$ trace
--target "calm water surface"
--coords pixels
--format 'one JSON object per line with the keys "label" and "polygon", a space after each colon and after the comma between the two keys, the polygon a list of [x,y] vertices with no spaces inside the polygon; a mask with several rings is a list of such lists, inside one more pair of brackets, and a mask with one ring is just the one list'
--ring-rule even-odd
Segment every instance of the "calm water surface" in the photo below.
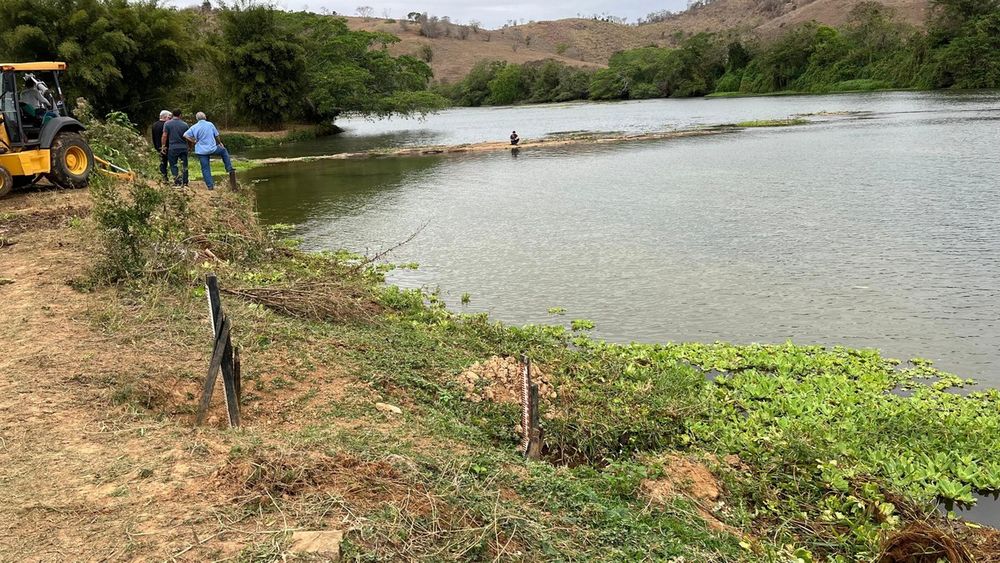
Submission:
{"label": "calm water surface", "polygon": [[[396,272],[390,280],[406,287],[440,287],[454,308],[484,312],[513,323],[550,323],[585,317],[597,323],[596,335],[615,341],[672,341],[793,342],[878,348],[893,357],[928,356],[944,368],[1000,386],[1000,93],[935,94],[897,93],[819,97],[695,100],[451,110],[422,121],[349,122],[347,135],[270,150],[270,154],[303,155],[407,145],[446,144],[502,139],[514,128],[526,139],[568,131],[648,131],[822,112],[866,112],[859,116],[823,116],[805,127],[749,130],[721,136],[606,146],[581,146],[449,157],[298,163],[257,169],[259,206],[266,221],[296,224],[308,247],[373,251],[392,246],[426,224],[418,236],[391,256],[395,262],[419,262],[420,270]],[[472,293],[471,304],[463,308],[458,303],[462,292]],[[566,317],[548,315],[549,307],[565,307]]]}

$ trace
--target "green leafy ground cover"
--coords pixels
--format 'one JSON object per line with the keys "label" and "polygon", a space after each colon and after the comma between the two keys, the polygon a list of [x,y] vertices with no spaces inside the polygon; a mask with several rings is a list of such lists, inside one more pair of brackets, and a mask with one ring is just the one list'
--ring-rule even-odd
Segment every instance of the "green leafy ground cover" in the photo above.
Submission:
{"label": "green leafy ground cover", "polygon": [[[907,369],[873,351],[785,345],[676,344],[623,346],[600,342],[560,327],[500,327],[480,317],[456,317],[436,308],[420,312],[415,297],[405,323],[411,336],[445,342],[494,340],[493,352],[513,354],[525,349],[554,369],[556,390],[564,400],[549,406],[556,416],[543,422],[552,461],[582,463],[607,479],[618,478],[608,473],[627,467],[639,476],[656,473],[648,454],[676,451],[738,456],[750,469],[744,472],[721,469],[732,494],[727,520],[745,531],[765,526],[776,537],[823,554],[866,560],[876,557],[880,538],[906,521],[926,517],[940,497],[971,503],[973,489],[1000,489],[1000,458],[997,454],[997,392],[992,390],[963,397],[948,391],[968,382],[934,369],[928,361],[915,359]],[[497,412],[508,424],[451,399],[456,416],[486,433],[497,446],[512,445],[515,437],[494,432],[509,425],[513,412]],[[410,387],[434,389],[425,399],[440,408],[439,398],[459,395],[446,376],[456,367],[433,379],[413,372]],[[892,393],[898,386],[914,390],[905,398]],[[719,375],[710,383],[701,370],[711,370]]]}
{"label": "green leafy ground cover", "polygon": [[[443,502],[441,513],[417,515],[392,509],[367,513],[363,534],[349,536],[348,551],[362,560],[401,556],[483,559],[516,552],[533,559],[666,559],[683,556],[695,561],[788,561],[796,551],[803,560],[875,561],[884,537],[910,523],[933,518],[938,498],[970,502],[973,490],[1000,490],[1000,394],[993,390],[961,396],[950,391],[969,382],[937,370],[926,360],[915,359],[905,365],[869,350],[794,345],[670,344],[610,344],[586,336],[594,323],[578,319],[567,326],[506,326],[484,316],[451,313],[435,294],[381,285],[382,268],[357,270],[358,257],[345,254],[302,254],[293,241],[273,242],[222,264],[193,265],[190,270],[175,270],[163,290],[185,307],[203,307],[199,285],[204,267],[221,274],[223,287],[294,288],[333,278],[353,295],[367,296],[382,312],[334,319],[289,318],[289,309],[232,298],[230,307],[250,338],[240,338],[248,359],[280,350],[299,359],[300,371],[255,381],[247,401],[263,400],[271,392],[308,386],[312,369],[325,365],[347,365],[351,380],[389,402],[405,406],[407,432],[373,433],[363,423],[375,416],[361,397],[341,399],[305,428],[266,439],[294,452],[320,451],[372,460],[398,455],[408,460],[400,477]],[[517,405],[470,401],[457,376],[476,361],[526,353],[544,370],[558,398],[543,402],[544,462],[525,462],[518,456]],[[664,475],[664,454],[702,460],[723,483],[722,504],[708,509],[732,531],[710,530],[692,502],[680,496],[668,505],[651,505],[641,491],[643,481]],[[234,462],[253,455],[277,456],[265,446],[256,446],[234,454]],[[232,196],[224,207],[233,209],[244,196]],[[441,528],[467,532],[436,535]],[[909,397],[892,393],[907,388]],[[739,463],[722,462],[735,455]]]}
{"label": "green leafy ground cover", "polygon": [[[951,392],[970,383],[917,357],[904,364],[873,351],[789,344],[610,344],[587,336],[595,324],[580,318],[563,325],[515,327],[448,310],[437,294],[383,285],[386,269],[348,253],[304,253],[278,229],[259,226],[249,192],[193,195],[142,181],[128,187],[101,183],[95,192],[94,228],[101,258],[87,279],[73,284],[84,292],[114,287],[93,322],[132,344],[169,335],[170,349],[203,352],[203,275],[210,270],[237,293],[225,297],[247,362],[247,411],[281,393],[291,405],[318,403],[319,413],[303,425],[265,425],[226,437],[232,444],[227,467],[251,467],[242,482],[245,489],[224,512],[233,519],[255,514],[279,513],[285,528],[314,525],[331,511],[344,511],[356,525],[348,535],[344,553],[358,561],[394,558],[459,559],[747,561],[871,561],[879,559],[885,538],[914,522],[941,522],[935,511],[938,498],[971,502],[973,490],[1000,490],[1000,394],[995,389],[961,395]],[[476,361],[527,354],[547,375],[554,394],[543,401],[544,460],[528,463],[519,457],[518,405],[470,399],[457,376]],[[707,507],[682,496],[655,504],[643,491],[644,482],[670,476],[664,456],[679,456],[705,464],[723,484],[719,502]],[[195,396],[173,410],[157,411],[156,376],[133,374],[117,383],[116,402],[158,417],[193,410]],[[274,533],[246,548],[244,559],[269,560],[280,554],[288,538]],[[337,466],[379,468],[355,486],[332,490],[357,468],[326,482],[321,475]],[[342,393],[331,398],[316,377],[327,370],[343,372]],[[371,408],[373,398],[404,406],[397,425],[386,427],[387,415]],[[725,526],[710,528],[704,510]],[[89,134],[98,141],[104,129],[95,125]]]}

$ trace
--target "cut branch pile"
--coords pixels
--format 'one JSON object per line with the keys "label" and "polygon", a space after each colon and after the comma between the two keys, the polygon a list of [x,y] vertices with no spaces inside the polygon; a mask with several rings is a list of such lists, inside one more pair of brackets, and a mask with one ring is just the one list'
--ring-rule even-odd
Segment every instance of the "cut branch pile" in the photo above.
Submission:
{"label": "cut branch pile", "polygon": [[370,319],[380,311],[380,307],[367,292],[355,287],[336,282],[304,281],[291,286],[275,286],[229,289],[223,289],[223,292],[264,306],[282,314],[298,318],[314,320],[332,321],[365,320]]}

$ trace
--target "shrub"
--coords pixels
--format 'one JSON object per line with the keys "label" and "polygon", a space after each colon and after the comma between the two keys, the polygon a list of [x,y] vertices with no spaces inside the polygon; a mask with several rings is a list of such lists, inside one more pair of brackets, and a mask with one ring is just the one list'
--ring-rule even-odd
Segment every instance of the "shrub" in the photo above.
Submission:
{"label": "shrub", "polygon": [[420,59],[426,62],[431,62],[433,58],[433,49],[429,44],[424,44],[419,47],[418,55]]}
{"label": "shrub", "polygon": [[136,126],[130,122],[127,115],[121,112],[112,112],[102,121],[95,116],[92,106],[83,98],[78,98],[74,115],[86,128],[84,135],[96,155],[110,161],[119,166],[131,169],[140,174],[151,174],[156,170],[159,160],[148,140],[136,133]]}
{"label": "shrub", "polygon": [[442,29],[439,18],[436,16],[428,16],[425,12],[419,16],[418,21],[420,25],[420,35],[430,38],[438,38],[442,33]]}
{"label": "shrub", "polygon": [[154,274],[167,277],[177,274],[187,255],[184,242],[188,234],[186,222],[188,199],[184,192],[138,179],[127,184],[114,181],[95,182],[91,188],[94,201],[93,214],[98,230],[102,254],[92,273],[93,281],[102,284],[122,282]]}

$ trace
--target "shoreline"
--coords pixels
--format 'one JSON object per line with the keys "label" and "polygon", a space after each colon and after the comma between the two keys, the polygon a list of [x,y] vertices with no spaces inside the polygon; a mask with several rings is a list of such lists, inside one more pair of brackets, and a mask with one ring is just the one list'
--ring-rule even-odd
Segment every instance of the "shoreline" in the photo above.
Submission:
{"label": "shoreline", "polygon": [[[933,515],[935,499],[975,500],[974,491],[1000,489],[1000,457],[988,428],[1000,427],[995,390],[963,397],[947,392],[968,383],[922,359],[894,360],[872,350],[808,345],[699,343],[613,344],[591,337],[592,323],[581,318],[559,325],[516,326],[447,309],[438,296],[387,284],[379,274],[356,268],[363,256],[310,253],[259,228],[249,194],[149,187],[164,197],[185,197],[183,239],[188,260],[171,276],[148,269],[125,285],[89,281],[94,266],[115,258],[93,206],[128,206],[78,191],[38,191],[0,202],[0,233],[13,243],[4,247],[0,313],[23,321],[0,330],[11,349],[0,383],[15,399],[5,405],[25,430],[4,432],[0,450],[13,453],[6,511],[14,543],[0,558],[19,559],[59,529],[59,547],[85,554],[111,550],[140,508],[154,502],[163,518],[143,518],[141,554],[162,559],[183,551],[201,559],[232,557],[260,548],[248,535],[216,523],[217,513],[259,532],[278,554],[292,548],[286,529],[356,526],[344,531],[346,553],[385,557],[438,554],[454,536],[476,545],[480,530],[498,518],[531,518],[536,528],[507,530],[483,552],[500,555],[509,541],[595,560],[611,553],[629,559],[641,552],[663,559],[681,554],[700,561],[718,553],[733,561],[788,560],[786,548],[849,558],[876,551],[920,524],[987,557],[995,531]],[[211,333],[204,310],[203,275],[217,273],[247,374],[243,430],[228,431],[219,398],[210,409],[209,425],[191,430]],[[530,356],[540,388],[544,451],[536,462],[522,459],[517,430],[520,353]],[[795,521],[821,526],[858,506],[865,508],[835,522],[844,532],[835,544]],[[68,524],[98,508],[99,531],[83,537]],[[40,526],[24,514],[39,503],[63,507]],[[424,534],[407,523],[419,518],[452,534]],[[413,489],[436,504],[433,516],[412,502]],[[932,454],[942,451],[976,461],[939,463]],[[635,550],[617,552],[619,534],[629,534]],[[387,504],[408,520],[378,518]],[[154,261],[163,244],[142,244]],[[177,217],[157,215],[156,226],[171,225]],[[664,545],[663,529],[684,546]],[[38,480],[41,463],[55,479]],[[315,504],[335,493],[338,505]],[[330,511],[330,520],[315,520],[316,511]],[[105,420],[114,431],[93,432]],[[405,537],[395,549],[385,538]],[[278,512],[289,522],[274,529]],[[53,352],[39,363],[41,346]],[[99,490],[87,486],[100,474]],[[771,503],[767,516],[754,511]]]}

